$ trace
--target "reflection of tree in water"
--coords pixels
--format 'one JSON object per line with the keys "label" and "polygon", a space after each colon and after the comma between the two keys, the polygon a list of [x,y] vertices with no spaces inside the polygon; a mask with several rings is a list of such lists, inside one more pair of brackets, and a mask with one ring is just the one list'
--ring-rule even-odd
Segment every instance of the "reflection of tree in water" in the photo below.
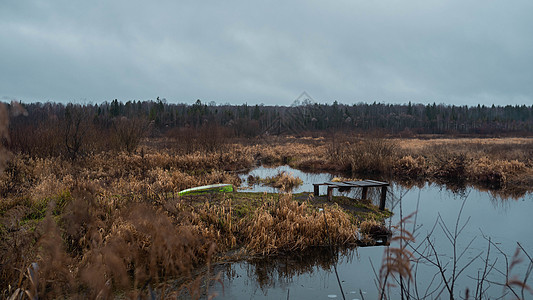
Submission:
{"label": "reflection of tree in water", "polygon": [[515,200],[525,197],[528,191],[526,189],[519,187],[517,188],[509,186],[499,189],[489,188],[484,185],[480,184],[464,185],[460,185],[447,183],[443,185],[441,189],[445,189],[452,192],[455,195],[462,199],[469,193],[469,189],[474,189],[481,192],[489,193],[491,201],[495,206],[499,206],[502,201]]}
{"label": "reflection of tree in water", "polygon": [[491,196],[491,201],[493,200],[496,202],[500,201],[513,200],[517,200],[522,198],[525,197],[528,192],[526,188],[520,187],[507,188],[503,189],[497,190],[490,189],[478,186],[474,186],[479,190],[485,192],[489,192]]}
{"label": "reflection of tree in water", "polygon": [[469,188],[472,188],[482,192],[490,193],[491,200],[497,207],[500,201],[517,200],[525,197],[528,192],[527,188],[516,185],[509,184],[502,188],[497,189],[481,184],[467,184],[461,181],[455,182],[437,182],[433,183],[429,182],[425,179],[419,180],[388,180],[405,189],[409,190],[415,187],[420,189],[424,188],[426,184],[434,184],[440,187],[441,190],[447,190],[460,197],[463,197],[467,192]]}
{"label": "reflection of tree in water", "polygon": [[400,186],[408,190],[413,188],[416,187],[420,189],[424,187],[427,183],[427,179],[423,178],[419,178],[421,179],[399,179],[397,180],[389,179],[390,182],[394,182],[395,184]]}
{"label": "reflection of tree in water", "polygon": [[292,282],[294,277],[304,274],[311,274],[315,271],[323,270],[332,272],[333,264],[338,263],[351,262],[355,252],[348,248],[339,249],[335,249],[333,255],[330,248],[324,247],[311,249],[298,253],[276,257],[252,259],[248,263],[247,275],[252,281],[257,283],[262,290],[269,288],[274,288],[277,286],[286,286]]}

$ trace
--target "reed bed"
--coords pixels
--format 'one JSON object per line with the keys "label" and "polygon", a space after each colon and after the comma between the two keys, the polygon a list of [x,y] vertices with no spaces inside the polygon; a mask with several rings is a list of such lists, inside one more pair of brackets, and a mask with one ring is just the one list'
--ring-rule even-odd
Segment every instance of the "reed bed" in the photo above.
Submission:
{"label": "reed bed", "polygon": [[[323,245],[323,233],[317,234],[323,227],[323,220],[317,211],[295,201],[289,196],[282,196],[279,200],[247,198],[238,202],[231,198],[213,198],[189,199],[175,196],[179,190],[198,185],[224,182],[239,185],[240,181],[232,169],[251,164],[254,153],[244,146],[231,153],[193,153],[176,155],[170,150],[160,152],[148,148],[136,153],[119,152],[98,153],[76,160],[48,157],[41,158],[18,154],[10,160],[0,178],[0,265],[0,289],[5,297],[22,294],[44,298],[81,297],[85,298],[136,297],[149,294],[149,289],[170,290],[191,295],[190,282],[195,282],[193,270],[206,265],[227,251],[241,249],[241,255],[274,254]],[[336,244],[352,243],[354,239],[355,228],[338,207],[331,207],[326,214]],[[297,183],[297,179],[287,175],[279,179],[286,185]],[[182,278],[182,284],[168,284],[171,278]],[[275,224],[263,223],[269,216],[276,220]],[[259,232],[269,233],[273,240]]]}
{"label": "reed bed", "polygon": [[[460,180],[506,191],[520,186],[529,191],[533,185],[533,142],[529,139],[463,140],[420,140],[370,139],[352,137],[347,140],[307,139],[294,139],[226,144],[222,150],[202,151],[152,147],[151,141],[144,141],[139,148],[130,152],[115,152],[88,153],[75,159],[64,157],[37,157],[17,153],[7,155],[3,148],[1,164],[5,169],[0,175],[0,288],[3,298],[19,293],[45,298],[80,297],[138,297],[149,293],[149,288],[162,290],[169,288],[168,279],[182,277],[188,282],[172,288],[179,293],[194,280],[193,270],[207,264],[229,250],[239,250],[246,255],[275,255],[297,250],[326,246],[325,226],[327,221],[331,240],[336,245],[357,244],[357,227],[346,212],[337,206],[327,206],[322,213],[306,202],[295,202],[290,196],[250,198],[239,202],[235,198],[191,199],[177,197],[176,193],[183,189],[203,184],[224,183],[241,184],[235,171],[249,168],[259,161],[277,164],[287,163],[294,167],[317,170],[337,170],[391,174],[399,178],[443,181]],[[286,174],[279,177],[282,187],[297,184],[298,180]],[[374,224],[362,222],[361,227],[362,234],[371,234]]]}
{"label": "reed bed", "polygon": [[[166,284],[173,278],[192,278],[193,270],[203,265],[229,250],[240,249],[249,255],[273,255],[327,245],[327,234],[324,226],[327,219],[331,241],[338,246],[356,243],[356,228],[346,213],[336,206],[327,207],[324,213],[292,199],[290,194],[260,200],[244,214],[241,206],[230,197],[215,200],[207,198],[198,199],[154,197],[145,200],[123,198],[119,202],[90,190],[90,187],[77,187],[76,191],[50,198],[42,212],[44,216],[35,214],[35,207],[18,205],[8,209],[2,216],[2,225],[6,227],[0,247],[0,260],[6,267],[1,272],[4,294],[8,296],[11,286],[42,298],[73,297],[114,297],[122,294],[127,297],[136,297],[148,293],[147,284],[153,289],[173,288],[184,293],[186,285],[170,287]],[[254,200],[244,198],[245,203]]]}
{"label": "reed bed", "polygon": [[[349,215],[337,206],[329,207],[321,212],[315,209],[310,209],[305,202],[301,204],[292,200],[290,194],[281,195],[277,202],[270,201],[261,206],[255,213],[253,218],[246,226],[245,235],[247,242],[246,248],[253,253],[264,255],[269,254],[306,249],[310,247],[327,246],[330,238],[335,245],[344,245],[355,244],[357,240],[356,235],[357,228],[351,221]],[[326,222],[329,229],[329,238],[326,229]]]}
{"label": "reed bed", "polygon": [[208,250],[218,242],[224,246],[222,239],[215,236],[209,225],[191,223],[194,219],[190,211],[177,209],[174,195],[179,190],[197,185],[226,182],[238,185],[240,181],[235,174],[226,170],[236,166],[249,164],[248,156],[241,156],[239,152],[225,153],[193,153],[178,156],[170,152],[159,152],[147,149],[137,153],[98,153],[76,160],[48,157],[40,158],[17,154],[7,163],[5,172],[0,174],[0,265],[0,288],[5,296],[11,296],[17,288],[24,293],[46,298],[68,297],[109,297],[121,291],[130,296],[149,292],[142,289],[148,282],[155,289],[169,278],[190,277],[192,269],[204,264],[214,254]]}
{"label": "reed bed", "polygon": [[245,145],[243,151],[252,154],[255,160],[270,164],[286,164],[299,169],[311,171],[338,171],[350,173],[358,177],[378,176],[392,177],[408,184],[421,181],[432,181],[455,185],[473,184],[477,187],[498,190],[500,194],[518,197],[533,187],[533,138],[416,138],[402,139],[379,136],[370,137],[335,134],[328,138],[315,139],[271,138],[257,143],[249,142]]}
{"label": "reed bed", "polygon": [[252,183],[259,182],[265,185],[281,189],[283,191],[288,192],[299,186],[303,184],[303,180],[295,176],[291,173],[285,172],[283,171],[271,177],[267,177],[263,179],[252,178]]}
{"label": "reed bed", "polygon": [[[326,143],[326,151],[329,163],[324,166],[326,170],[341,170],[363,175],[368,174],[379,174],[406,181],[428,180],[446,183],[472,184],[477,186],[500,190],[504,193],[522,193],[531,189],[533,185],[533,139],[529,138],[474,139],[411,139],[348,137],[341,138],[337,136]],[[324,151],[322,147],[317,147],[317,152]],[[320,157],[324,154],[316,154]]]}

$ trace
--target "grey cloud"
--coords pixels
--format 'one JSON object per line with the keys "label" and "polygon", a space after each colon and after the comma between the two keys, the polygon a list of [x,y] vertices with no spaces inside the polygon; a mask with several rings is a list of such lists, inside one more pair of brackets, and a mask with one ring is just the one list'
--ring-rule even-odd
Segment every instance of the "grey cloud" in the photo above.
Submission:
{"label": "grey cloud", "polygon": [[191,102],[198,98],[207,101],[242,103],[288,104],[305,89],[320,102],[340,101],[344,103],[359,101],[408,102],[441,102],[457,104],[531,104],[533,97],[533,46],[532,21],[528,14],[533,10],[533,1],[444,1],[428,0],[396,1],[392,0],[374,1],[264,1],[260,2],[246,1],[165,1],[155,4],[138,1],[96,1],[77,3],[70,1],[36,1],[3,1],[0,5],[0,95],[23,100],[86,101],[100,102],[117,98],[123,100],[165,97],[170,101]]}

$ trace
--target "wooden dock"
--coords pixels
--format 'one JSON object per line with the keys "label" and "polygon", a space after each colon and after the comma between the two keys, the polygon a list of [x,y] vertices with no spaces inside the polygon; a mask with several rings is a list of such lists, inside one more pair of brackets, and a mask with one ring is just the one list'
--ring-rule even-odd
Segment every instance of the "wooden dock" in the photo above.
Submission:
{"label": "wooden dock", "polygon": [[368,188],[381,188],[381,193],[379,209],[384,211],[385,207],[387,190],[390,183],[371,180],[364,180],[360,181],[352,181],[332,182],[328,182],[317,184],[313,184],[314,188],[314,195],[319,197],[319,188],[322,184],[327,186],[327,197],[330,202],[333,196],[333,189],[344,189],[348,190],[352,188],[362,188],[362,199],[364,200],[367,198]]}

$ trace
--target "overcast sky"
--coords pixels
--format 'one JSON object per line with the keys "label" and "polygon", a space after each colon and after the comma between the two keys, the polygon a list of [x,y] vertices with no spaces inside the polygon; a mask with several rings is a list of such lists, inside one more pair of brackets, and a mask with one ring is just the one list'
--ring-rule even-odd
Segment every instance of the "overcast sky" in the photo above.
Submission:
{"label": "overcast sky", "polygon": [[441,103],[461,105],[492,104],[533,104],[533,0],[451,0],[249,1],[156,1],[73,1],[35,1],[1,0],[0,5],[0,97],[5,100],[99,103],[117,98],[122,101],[166,98],[168,102],[192,103],[198,98],[204,102],[290,105],[304,90],[319,103],[339,102],[348,104],[362,102],[407,103]]}

